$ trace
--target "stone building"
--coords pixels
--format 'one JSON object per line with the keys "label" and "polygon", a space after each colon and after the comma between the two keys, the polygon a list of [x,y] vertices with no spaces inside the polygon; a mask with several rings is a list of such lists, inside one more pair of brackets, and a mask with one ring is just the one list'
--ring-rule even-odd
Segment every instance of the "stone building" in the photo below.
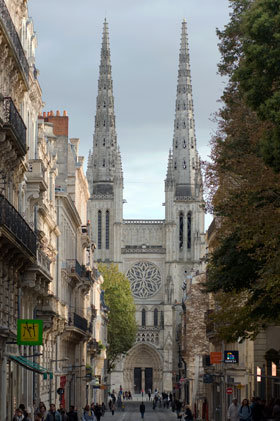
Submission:
{"label": "stone building", "polygon": [[[27,1],[0,0],[0,249],[0,419],[4,421],[12,419],[15,408],[21,403],[31,407],[42,399],[48,406],[52,400],[58,402],[57,387],[64,385],[67,405],[73,398],[81,407],[85,403],[87,390],[85,374],[87,361],[94,356],[88,344],[94,342],[99,373],[104,377],[104,361],[106,354],[104,350],[100,353],[95,336],[106,344],[106,312],[99,303],[102,277],[93,271],[93,254],[94,248],[87,221],[88,186],[82,168],[83,158],[78,155],[78,138],[68,142],[68,116],[41,115],[42,105],[42,93],[37,79],[38,71],[35,66],[36,37],[34,33],[32,20],[28,16]],[[43,346],[17,346],[17,319],[39,319],[43,321]]]}
{"label": "stone building", "polygon": [[204,252],[204,220],[202,182],[199,157],[197,153],[190,67],[186,21],[182,23],[178,78],[175,112],[173,145],[169,153],[167,174],[165,182],[165,220],[123,220],[123,177],[120,152],[117,140],[108,28],[106,19],[104,23],[97,101],[96,105],[95,130],[93,138],[93,148],[89,155],[87,175],[90,193],[88,205],[88,216],[94,230],[91,235],[97,246],[95,254],[97,261],[116,263],[129,279],[137,310],[138,331],[135,344],[126,357],[119,362],[111,376],[111,382],[116,390],[121,384],[123,389],[138,393],[142,390],[154,389],[172,391],[178,369],[178,347],[176,341],[176,331],[180,321],[180,308],[176,304],[182,301],[182,284],[187,273],[200,264],[200,259]]}

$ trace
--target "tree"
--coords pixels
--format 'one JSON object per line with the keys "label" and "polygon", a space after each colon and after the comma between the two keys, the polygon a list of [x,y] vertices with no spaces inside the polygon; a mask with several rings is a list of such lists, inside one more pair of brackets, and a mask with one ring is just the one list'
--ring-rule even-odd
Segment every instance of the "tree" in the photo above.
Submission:
{"label": "tree", "polygon": [[[280,231],[279,225],[280,203],[280,178],[278,166],[277,148],[272,147],[268,156],[265,152],[265,140],[274,137],[275,145],[280,145],[280,138],[277,134],[278,125],[275,105],[278,97],[279,85],[276,73],[275,51],[279,50],[280,30],[276,23],[279,18],[279,2],[271,0],[235,0],[230,2],[233,10],[230,21],[223,31],[218,31],[222,58],[219,66],[220,74],[228,76],[228,83],[222,97],[223,105],[217,116],[218,130],[212,141],[211,162],[206,165],[206,181],[209,191],[208,208],[212,209],[221,222],[217,233],[213,252],[209,257],[207,275],[206,290],[215,293],[217,306],[213,316],[219,337],[228,341],[235,340],[239,337],[255,337],[260,330],[268,324],[280,322]],[[269,38],[276,40],[269,51]],[[267,50],[264,57],[258,57],[258,52]],[[271,31],[265,35],[267,25],[271,26]],[[256,89],[262,90],[259,97]]]}
{"label": "tree", "polygon": [[128,351],[134,344],[136,337],[137,327],[135,317],[135,312],[136,310],[130,287],[130,283],[123,273],[119,272],[117,265],[111,264],[112,265],[99,264],[98,267],[104,278],[103,288],[105,292],[104,295],[106,304],[109,308],[108,323],[108,345],[107,349],[108,367],[108,373],[112,370],[117,359]]}

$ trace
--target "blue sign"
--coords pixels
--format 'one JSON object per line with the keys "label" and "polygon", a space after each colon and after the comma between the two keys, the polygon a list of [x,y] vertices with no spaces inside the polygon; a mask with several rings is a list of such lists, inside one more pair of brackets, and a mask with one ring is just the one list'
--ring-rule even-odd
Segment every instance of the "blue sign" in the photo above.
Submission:
{"label": "blue sign", "polygon": [[224,363],[226,363],[237,364],[239,361],[239,352],[237,351],[224,351]]}

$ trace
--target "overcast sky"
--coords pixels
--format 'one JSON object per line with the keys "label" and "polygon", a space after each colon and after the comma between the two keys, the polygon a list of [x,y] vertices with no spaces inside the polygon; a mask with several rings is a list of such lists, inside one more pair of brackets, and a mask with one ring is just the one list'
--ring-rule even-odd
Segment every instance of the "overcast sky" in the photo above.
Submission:
{"label": "overcast sky", "polygon": [[167,166],[168,152],[172,142],[181,24],[183,18],[187,18],[198,151],[203,160],[209,153],[209,140],[215,127],[210,120],[211,116],[218,108],[217,102],[224,87],[221,77],[217,75],[218,54],[216,28],[222,28],[229,20],[228,0],[79,0],[29,0],[29,14],[33,19],[38,41],[36,64],[40,72],[39,80],[42,88],[46,111],[67,110],[70,122],[70,137],[80,137],[80,155],[88,156],[88,152],[92,147],[93,124],[96,107],[97,84],[103,22],[106,14],[109,27],[117,133],[121,151],[124,174],[124,197],[128,203],[124,205],[124,218],[164,218],[164,182]]}

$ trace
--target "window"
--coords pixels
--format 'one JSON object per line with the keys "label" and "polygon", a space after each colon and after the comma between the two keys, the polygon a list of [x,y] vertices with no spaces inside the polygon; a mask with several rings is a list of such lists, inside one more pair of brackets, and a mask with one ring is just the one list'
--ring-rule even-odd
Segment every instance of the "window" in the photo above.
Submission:
{"label": "window", "polygon": [[185,159],[183,162],[183,169],[186,169],[187,168]]}
{"label": "window", "polygon": [[108,251],[109,247],[109,230],[110,218],[110,214],[108,209],[106,212],[106,248]]}
{"label": "window", "polygon": [[142,327],[145,327],[146,325],[146,310],[144,309],[142,309]]}
{"label": "window", "polygon": [[101,249],[102,247],[102,213],[100,209],[98,212],[98,249]]}
{"label": "window", "polygon": [[191,249],[191,233],[192,217],[191,212],[188,212],[187,219],[188,228],[187,239],[187,245],[188,249]]}
{"label": "window", "polygon": [[184,226],[184,216],[182,212],[181,212],[179,216],[179,248],[182,249],[183,247],[183,242]]}
{"label": "window", "polygon": [[176,138],[175,145],[176,150],[178,147],[178,140]]}
{"label": "window", "polygon": [[176,128],[179,129],[179,122],[176,123]]}
{"label": "window", "polygon": [[158,309],[155,309],[154,312],[154,326],[157,327],[158,325]]}
{"label": "window", "polygon": [[174,169],[177,169],[177,165],[176,160],[174,164]]}
{"label": "window", "polygon": [[103,108],[106,108],[106,102],[103,103]]}
{"label": "window", "polygon": [[186,142],[184,138],[183,144],[183,148],[186,148]]}
{"label": "window", "polygon": [[106,120],[103,121],[103,125],[105,128],[106,124]]}
{"label": "window", "polygon": [[103,159],[103,167],[105,167],[105,159]]}
{"label": "window", "polygon": [[183,125],[183,127],[186,128],[186,124],[184,120]]}
{"label": "window", "polygon": [[186,109],[186,103],[184,101],[183,107],[185,111]]}
{"label": "window", "polygon": [[104,147],[106,143],[106,139],[104,138],[103,138],[103,145]]}

